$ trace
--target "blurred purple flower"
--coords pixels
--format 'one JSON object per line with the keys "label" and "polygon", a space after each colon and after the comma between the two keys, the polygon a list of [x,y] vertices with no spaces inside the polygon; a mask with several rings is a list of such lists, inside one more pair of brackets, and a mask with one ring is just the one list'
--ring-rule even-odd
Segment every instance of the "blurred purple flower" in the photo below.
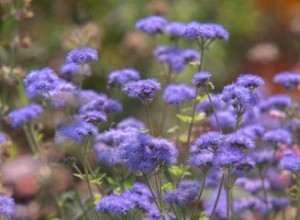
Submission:
{"label": "blurred purple flower", "polygon": [[147,79],[145,80],[141,80],[130,82],[126,84],[125,85],[122,90],[131,98],[139,98],[144,101],[144,100],[149,99],[154,99],[155,95],[155,91],[161,89],[160,83],[155,79]]}
{"label": "blurred purple flower", "polygon": [[40,115],[42,114],[43,110],[43,109],[39,104],[33,103],[29,105],[18,109],[13,110],[7,114],[9,123],[13,126],[12,127],[16,128],[20,126],[24,125],[29,122],[35,119]]}
{"label": "blurred purple flower", "polygon": [[163,33],[164,29],[167,24],[167,20],[164,17],[160,16],[151,16],[138,20],[136,24],[135,23],[135,28],[143,32],[150,34],[159,34]]}
{"label": "blurred purple flower", "polygon": [[121,70],[116,70],[110,73],[108,77],[108,84],[109,86],[120,85],[122,86],[126,84],[127,82],[136,80],[140,79],[140,75],[138,71],[134,69],[119,69]]}
{"label": "blurred purple flower", "polygon": [[195,89],[191,87],[184,84],[168,84],[166,88],[163,97],[164,101],[168,104],[174,105],[177,106],[181,106],[185,100],[193,99],[195,96]]}
{"label": "blurred purple flower", "polygon": [[78,65],[86,64],[91,62],[94,61],[98,60],[98,53],[95,49],[87,47],[82,47],[74,49],[68,53],[66,59],[66,63],[74,63]]}
{"label": "blurred purple flower", "polygon": [[290,90],[296,88],[300,83],[300,74],[291,72],[281,72],[275,76],[273,80],[274,82],[282,85],[285,89]]}

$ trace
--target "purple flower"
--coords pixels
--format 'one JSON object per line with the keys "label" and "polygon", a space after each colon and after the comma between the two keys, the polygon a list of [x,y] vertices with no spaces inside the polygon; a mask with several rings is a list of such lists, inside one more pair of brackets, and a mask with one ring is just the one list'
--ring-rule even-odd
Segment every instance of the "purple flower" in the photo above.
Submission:
{"label": "purple flower", "polygon": [[80,74],[84,74],[88,76],[89,76],[91,71],[89,65],[85,64],[82,68],[81,66],[74,63],[66,63],[62,65],[60,71],[62,75],[62,77],[66,79],[66,80],[70,80],[75,76]]}
{"label": "purple flower", "polygon": [[114,147],[110,147],[102,143],[96,143],[94,146],[94,151],[98,160],[105,165],[110,167],[123,162],[118,148]]}
{"label": "purple flower", "polygon": [[185,100],[193,99],[195,96],[195,89],[191,87],[184,84],[170,84],[166,87],[163,98],[166,103],[169,104],[177,106],[181,106]]}
{"label": "purple flower", "polygon": [[40,115],[42,114],[43,110],[43,109],[39,104],[33,103],[29,105],[18,109],[16,109],[8,113],[7,118],[8,116],[8,120],[12,127],[16,128],[20,126],[24,125],[29,122],[35,119]]}
{"label": "purple flower", "polygon": [[201,38],[206,40],[211,39],[209,40],[221,39],[228,40],[229,38],[229,34],[228,32],[222,25],[210,23],[201,23],[193,21],[193,22],[188,23],[186,26],[183,36],[189,39]]}
{"label": "purple flower", "polygon": [[26,90],[26,93],[29,98],[35,98],[47,93],[53,90],[56,86],[58,81],[60,80],[56,74],[52,69],[48,68],[44,68],[39,70],[34,70],[28,73],[24,79],[23,80],[24,85]]}
{"label": "purple flower", "polygon": [[272,196],[273,197],[268,197],[268,201],[270,205],[271,203],[272,210],[274,210],[276,212],[280,211],[282,209],[286,208],[289,204],[289,200],[285,198],[281,198]]}
{"label": "purple flower", "polygon": [[74,49],[68,53],[66,59],[66,63],[74,63],[78,65],[90,63],[90,62],[98,60],[98,53],[95,49],[87,47],[80,47],[82,48],[78,48]]}
{"label": "purple flower", "polygon": [[120,195],[108,195],[110,196],[106,196],[101,199],[96,206],[96,211],[99,212],[103,213],[107,212],[113,214],[124,215],[129,211],[133,209],[134,209],[134,203],[124,196]]}
{"label": "purple flower", "polygon": [[257,138],[262,136],[265,131],[264,127],[262,127],[262,126],[258,124],[253,124],[255,125],[249,125],[240,129],[239,132],[241,134],[245,136],[247,136],[253,140],[255,140]]}
{"label": "purple flower", "polygon": [[217,150],[224,140],[224,136],[219,132],[216,132],[212,131],[201,135],[195,142],[194,144],[197,148],[197,149],[201,150],[202,149],[206,149],[212,152],[216,152]]}
{"label": "purple flower", "polygon": [[288,170],[294,172],[296,172],[300,170],[300,157],[297,156],[293,151],[289,150],[285,152],[283,157],[281,161],[280,160],[280,165],[283,169]]}
{"label": "purple flower", "polygon": [[[219,123],[221,131],[222,130],[231,130],[235,128],[236,124],[236,119],[235,114],[229,111],[219,111],[216,113]],[[210,123],[214,129],[218,129],[218,126],[216,121],[214,115],[211,115],[209,119],[210,121]]]}
{"label": "purple flower", "polygon": [[124,119],[117,124],[116,127],[118,129],[122,130],[128,128],[133,128],[138,130],[142,130],[146,129],[146,128],[145,124],[141,121],[132,117],[130,117],[125,119]]}
{"label": "purple flower", "polygon": [[16,213],[16,209],[17,209],[14,199],[5,195],[0,195],[0,216],[3,216],[9,219],[15,218],[14,217]]}
{"label": "purple flower", "polygon": [[[251,179],[243,177],[239,178],[238,178],[236,182],[236,185],[240,187],[244,190],[253,194],[255,194],[259,192],[263,189],[263,185],[261,179]],[[266,189],[268,190],[270,187],[270,185],[268,181],[266,181],[265,184]]]}
{"label": "purple flower", "polygon": [[194,74],[193,80],[193,84],[198,87],[200,86],[204,86],[206,85],[208,81],[210,81],[212,74],[206,71],[201,71],[199,72]]}
{"label": "purple flower", "polygon": [[[198,104],[197,109],[198,112],[205,112],[207,116],[213,114],[213,109],[210,102],[208,98]],[[226,103],[222,101],[220,95],[212,95],[211,98],[211,102],[212,102],[214,107],[216,111],[223,109],[226,107]]]}
{"label": "purple flower", "polygon": [[253,154],[252,154],[255,159],[257,165],[259,166],[263,166],[270,163],[273,160],[274,154],[272,150],[273,149],[261,149],[263,150],[254,151]]}
{"label": "purple flower", "polygon": [[238,114],[242,114],[257,103],[257,96],[248,89],[245,87],[241,86],[237,84],[232,84],[224,87],[222,94],[222,100],[227,103],[232,105]]}
{"label": "purple flower", "polygon": [[131,98],[139,98],[144,101],[144,100],[149,99],[154,99],[155,95],[155,91],[161,89],[160,83],[155,79],[148,79],[144,80],[140,80],[132,82],[126,83],[122,90]]}
{"label": "purple flower", "polygon": [[280,143],[288,145],[291,145],[292,143],[292,135],[288,130],[282,129],[277,129],[269,131],[264,134],[262,139],[265,141],[275,143]]}
{"label": "purple flower", "polygon": [[248,210],[255,211],[253,212],[257,213],[262,216],[265,216],[267,212],[267,207],[264,201],[261,199],[257,197],[252,197],[248,198],[241,198],[237,200],[234,201],[234,210],[237,212],[242,212]]}
{"label": "purple flower", "polygon": [[137,135],[131,135],[121,143],[120,148],[121,148],[122,156],[125,161],[126,166],[133,171],[147,173],[151,172],[160,164],[164,164],[169,165],[175,163],[177,158],[178,153],[176,147],[172,144],[166,140],[162,139],[155,139],[148,135],[142,133]]}
{"label": "purple flower", "polygon": [[244,75],[240,75],[237,79],[237,84],[245,87],[251,90],[252,90],[262,85],[264,85],[264,80],[259,76],[251,74],[242,74]]}
{"label": "purple flower", "polygon": [[292,106],[292,101],[290,97],[291,96],[285,95],[274,95],[267,100],[261,103],[260,106],[261,111],[268,111],[274,109],[280,110],[284,110]]}
{"label": "purple flower", "polygon": [[187,63],[194,61],[198,61],[200,59],[200,55],[198,51],[191,49],[184,49],[177,47],[157,46],[153,53],[154,55],[160,63],[164,63],[168,65],[168,66],[172,72],[179,73],[183,71]]}
{"label": "purple flower", "polygon": [[255,148],[255,144],[251,138],[245,135],[242,134],[244,133],[236,132],[238,133],[234,133],[226,135],[225,142],[231,146],[236,148],[247,149],[253,149]]}
{"label": "purple flower", "polygon": [[102,121],[103,122],[107,122],[107,114],[105,112],[94,110],[90,110],[88,111],[82,111],[77,115],[80,119],[85,121],[88,122],[98,122]]}
{"label": "purple flower", "polygon": [[290,90],[296,88],[300,83],[300,74],[291,72],[281,72],[275,76],[273,80],[274,82],[282,85],[285,89]]}
{"label": "purple flower", "polygon": [[64,108],[76,104],[76,95],[77,91],[75,86],[71,83],[61,80],[56,82],[57,84],[55,88],[44,95],[46,99],[50,99],[51,101],[52,106],[56,108]]}
{"label": "purple flower", "polygon": [[110,73],[108,77],[108,82],[109,86],[120,85],[122,86],[126,84],[127,82],[136,80],[140,79],[140,75],[138,71],[134,69],[122,69],[120,70],[116,70]]}
{"label": "purple flower", "polygon": [[193,145],[190,150],[190,155],[188,160],[188,164],[192,166],[194,166],[204,169],[202,170],[207,170],[213,166],[213,163],[215,155],[214,153],[210,151],[205,149],[199,150],[196,145]]}
{"label": "purple flower", "polygon": [[223,145],[218,151],[215,158],[214,163],[217,167],[223,167],[235,165],[241,162],[246,156],[242,149],[230,146],[231,145]]}
{"label": "purple flower", "polygon": [[159,34],[163,33],[164,28],[167,24],[167,20],[164,17],[160,16],[151,16],[141,19],[136,23],[135,28],[143,32],[150,34]]}
{"label": "purple flower", "polygon": [[59,141],[63,141],[66,139],[68,139],[76,142],[77,143],[81,143],[84,139],[85,138],[92,135],[92,136],[96,137],[98,133],[98,131],[96,127],[94,125],[84,121],[75,121],[69,124],[61,124],[57,126],[56,140]]}
{"label": "purple flower", "polygon": [[181,206],[185,206],[192,202],[193,199],[199,194],[200,190],[200,186],[198,182],[196,181],[181,181],[179,184],[178,188],[176,189],[165,193],[164,198],[164,200],[168,203],[172,203],[177,204]]}
{"label": "purple flower", "polygon": [[183,33],[184,35],[185,29],[186,24],[181,22],[171,22],[169,23],[165,26],[165,33],[166,33],[172,37],[182,37]]}

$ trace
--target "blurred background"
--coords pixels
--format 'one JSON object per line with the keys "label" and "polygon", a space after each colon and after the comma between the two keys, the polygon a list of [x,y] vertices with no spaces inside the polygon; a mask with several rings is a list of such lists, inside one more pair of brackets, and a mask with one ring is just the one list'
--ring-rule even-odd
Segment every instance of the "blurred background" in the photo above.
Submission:
{"label": "blurred background", "polygon": [[[151,38],[142,33],[135,31],[134,26],[137,20],[148,15],[159,14],[165,16],[171,21],[175,20],[186,22],[195,20],[202,22],[215,22],[224,25],[229,31],[231,36],[229,42],[220,42],[213,44],[205,62],[205,68],[213,73],[218,88],[230,81],[238,74],[245,72],[253,72],[271,80],[273,74],[285,70],[300,70],[298,65],[300,44],[300,0],[228,0],[224,1],[212,0],[107,0],[50,0],[0,0],[1,9],[0,38],[0,62],[1,66],[11,63],[12,49],[15,54],[14,63],[26,72],[33,68],[41,68],[48,65],[58,71],[64,60],[66,52],[75,47],[85,45],[97,48],[101,56],[100,61],[93,66],[93,76],[86,82],[85,86],[101,91],[105,89],[106,79],[107,74],[112,70],[126,67],[133,67],[138,69],[144,77],[157,71],[152,53],[153,46]],[[180,46],[196,47],[189,42],[181,41]],[[187,69],[185,80],[190,81],[190,76]],[[162,36],[158,41],[166,43],[166,39]],[[269,82],[269,89],[274,90]]]}

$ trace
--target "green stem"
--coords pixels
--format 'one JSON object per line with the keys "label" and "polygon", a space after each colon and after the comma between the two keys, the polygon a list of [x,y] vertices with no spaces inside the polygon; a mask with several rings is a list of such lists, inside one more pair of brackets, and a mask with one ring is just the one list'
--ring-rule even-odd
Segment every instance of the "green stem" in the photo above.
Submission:
{"label": "green stem", "polygon": [[267,214],[266,212],[267,218],[267,220],[268,220],[272,219],[270,217],[270,211],[269,207],[268,196],[266,187],[265,182],[265,178],[264,178],[262,170],[259,170],[259,175],[262,182],[262,186],[264,201],[266,205],[267,209],[266,208]]}
{"label": "green stem", "polygon": [[230,208],[231,200],[230,195],[231,197],[230,189],[228,185],[230,184],[227,182],[226,193],[226,220],[230,220]]}
{"label": "green stem", "polygon": [[207,172],[204,172],[204,175],[202,179],[201,188],[200,192],[196,200],[196,205],[195,205],[193,210],[192,210],[190,219],[192,220],[192,219],[197,208],[197,206],[198,202],[199,202],[204,190],[207,176]]}
{"label": "green stem", "polygon": [[211,99],[211,97],[208,90],[206,85],[205,84],[204,89],[205,91],[209,100],[210,104],[212,108],[213,114],[215,118],[217,125],[218,130],[221,130],[220,124],[217,116],[215,107]]}
{"label": "green stem", "polygon": [[299,220],[300,218],[300,175],[299,170],[297,174],[296,173],[297,188],[298,188],[297,193],[298,199],[297,204],[298,208],[297,206],[297,211],[296,215],[295,220]]}
{"label": "green stem", "polygon": [[148,187],[150,191],[154,201],[159,211],[160,209],[161,211],[161,209],[158,203],[152,188],[150,184],[149,180],[146,174],[143,173],[143,176]]}
{"label": "green stem", "polygon": [[32,153],[35,154],[37,153],[37,151],[33,142],[31,138],[31,136],[29,132],[28,128],[25,124],[25,126],[23,126],[23,128],[27,141]]}
{"label": "green stem", "polygon": [[225,178],[225,174],[223,173],[222,175],[220,184],[218,190],[217,195],[213,208],[210,218],[210,220],[213,220],[214,218],[214,217],[216,210],[219,200],[223,186]]}
{"label": "green stem", "polygon": [[83,213],[84,218],[87,220],[89,220],[88,216],[81,201],[80,195],[77,190],[75,186],[74,187],[74,183],[73,185],[72,183],[75,194],[75,197],[78,204]]}
{"label": "green stem", "polygon": [[150,133],[151,137],[153,135],[153,131],[150,118],[152,118],[150,116],[150,112],[148,104],[149,103],[143,102],[145,109],[147,120],[149,128]]}

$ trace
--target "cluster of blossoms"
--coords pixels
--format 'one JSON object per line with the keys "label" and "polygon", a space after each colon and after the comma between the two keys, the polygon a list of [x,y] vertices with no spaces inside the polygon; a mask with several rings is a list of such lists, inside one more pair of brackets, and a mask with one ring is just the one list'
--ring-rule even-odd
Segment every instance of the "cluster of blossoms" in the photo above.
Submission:
{"label": "cluster of blossoms", "polygon": [[[261,100],[255,89],[264,85],[264,80],[259,76],[252,74],[241,74],[235,82],[225,86],[220,94],[211,94],[213,74],[202,69],[204,52],[213,41],[218,39],[229,40],[229,32],[220,24],[192,22],[188,23],[176,22],[169,22],[162,16],[150,16],[137,22],[136,29],[151,35],[164,34],[171,37],[172,42],[184,39],[196,41],[201,51],[173,46],[157,46],[153,53],[157,61],[168,66],[167,82],[164,86],[155,78],[141,79],[139,71],[131,68],[115,70],[108,75],[107,88],[120,90],[128,97],[138,99],[144,104],[148,121],[148,126],[138,119],[131,117],[115,122],[112,116],[123,111],[122,103],[105,94],[82,89],[82,81],[91,71],[89,63],[98,60],[99,55],[95,49],[85,47],[75,49],[69,52],[59,74],[49,67],[29,72],[23,80],[27,97],[35,102],[24,107],[10,111],[7,115],[7,120],[13,128],[23,126],[29,137],[28,143],[37,145],[38,141],[34,140],[35,134],[25,126],[29,123],[34,124],[40,115],[50,112],[62,112],[66,116],[55,120],[55,140],[58,145],[71,140],[80,154],[80,161],[84,171],[83,175],[75,162],[74,168],[79,172],[78,176],[87,181],[92,200],[94,189],[89,185],[96,182],[102,197],[97,203],[94,211],[101,215],[109,215],[117,218],[157,220],[170,219],[200,219],[199,200],[203,200],[201,207],[203,214],[211,219],[229,219],[238,215],[242,220],[249,210],[264,219],[270,220],[270,216],[282,211],[291,203],[288,199],[278,197],[284,195],[284,190],[295,182],[300,185],[300,156],[297,135],[300,131],[297,106],[288,95],[277,95]],[[187,142],[181,141],[179,127],[176,136],[169,139],[163,138],[164,131],[157,132],[151,125],[149,109],[151,101],[156,98],[161,98],[165,104],[175,106],[179,112],[187,102],[193,101],[192,116],[177,115],[179,120],[178,127],[184,123],[188,127]],[[100,183],[92,169],[87,157],[92,151],[99,162],[108,172],[104,175],[113,175],[106,180],[114,183],[101,190],[106,181]],[[300,74],[285,72],[275,76],[274,81],[288,90],[298,89],[300,81]],[[189,84],[177,83],[169,75],[182,73],[189,62],[196,62],[198,68]],[[16,205],[10,197],[0,196],[0,214],[11,219],[16,211]],[[238,198],[231,194],[235,186],[251,196]],[[288,171],[291,182],[279,181],[283,170]],[[205,199],[201,198],[203,191],[212,187],[213,193]],[[202,172],[201,181],[197,180],[190,172]],[[195,210],[186,217],[187,212],[194,201]],[[5,142],[5,137],[0,135],[0,144]],[[198,113],[206,117],[196,120]],[[118,177],[114,176],[114,170],[119,171]],[[140,180],[135,183],[127,177]],[[273,195],[274,190],[278,191],[277,196]],[[199,129],[192,130],[197,125]],[[145,184],[141,183],[142,176]],[[151,186],[154,181],[155,188]]]}

